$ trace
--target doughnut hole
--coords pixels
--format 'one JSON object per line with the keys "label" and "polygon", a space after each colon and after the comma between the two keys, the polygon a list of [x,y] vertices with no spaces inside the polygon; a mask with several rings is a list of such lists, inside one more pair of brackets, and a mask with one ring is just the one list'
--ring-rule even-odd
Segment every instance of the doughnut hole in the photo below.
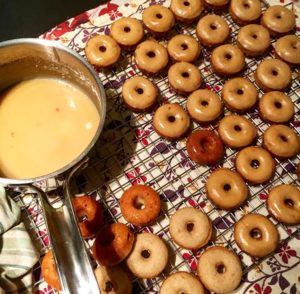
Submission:
{"label": "doughnut hole", "polygon": [[105,291],[107,292],[111,292],[111,291],[115,290],[115,288],[112,282],[111,281],[107,281],[105,284]]}
{"label": "doughnut hole", "polygon": [[294,201],[291,199],[288,198],[284,199],[284,204],[288,207],[293,207],[294,205]]}
{"label": "doughnut hole", "polygon": [[257,228],[253,228],[250,232],[249,235],[250,233],[251,238],[256,239],[258,240],[262,238],[262,234],[261,230]]}
{"label": "doughnut hole", "polygon": [[282,107],[282,106],[281,102],[277,101],[276,102],[275,100],[274,105],[277,109],[281,109]]}
{"label": "doughnut hole", "polygon": [[149,250],[145,249],[141,251],[141,256],[146,259],[148,259],[149,258],[151,254]]}
{"label": "doughnut hole", "polygon": [[189,232],[193,231],[194,227],[194,223],[190,222],[189,221],[186,225],[186,230]]}
{"label": "doughnut hole", "polygon": [[124,32],[129,33],[131,31],[130,27],[126,26],[124,28]]}
{"label": "doughnut hole", "polygon": [[181,73],[182,77],[186,78],[190,78],[188,77],[190,76],[188,72],[183,72]]}
{"label": "doughnut hole", "polygon": [[187,50],[188,49],[188,45],[184,43],[181,44],[181,49],[183,50]]}
{"label": "doughnut hole", "polygon": [[80,223],[85,223],[83,222],[87,221],[88,218],[86,212],[84,210],[80,210],[77,214],[78,220]]}
{"label": "doughnut hole", "polygon": [[168,117],[168,121],[172,123],[175,122],[176,119],[175,116],[171,115],[169,116]]}
{"label": "doughnut hole", "polygon": [[136,88],[135,90],[138,94],[142,95],[144,92],[145,91],[141,88]]}
{"label": "doughnut hole", "polygon": [[217,25],[213,23],[211,25],[210,23],[210,27],[212,30],[216,30],[217,29]]}
{"label": "doughnut hole", "polygon": [[235,125],[234,128],[235,131],[239,132],[243,129],[238,125]]}
{"label": "doughnut hole", "polygon": [[287,137],[283,135],[279,135],[279,137],[283,142],[287,142],[288,141]]}
{"label": "doughnut hole", "polygon": [[243,7],[246,9],[249,9],[250,7],[249,3],[246,1],[243,3]]}
{"label": "doughnut hole", "polygon": [[162,17],[162,14],[158,13],[155,15],[157,17],[155,18],[162,19],[163,15]]}
{"label": "doughnut hole", "polygon": [[251,161],[250,164],[252,168],[257,169],[258,169],[259,165],[260,167],[260,162],[257,160],[255,159]]}
{"label": "doughnut hole", "polygon": [[205,100],[202,100],[201,103],[202,106],[206,107],[210,104]]}
{"label": "doughnut hole", "polygon": [[220,274],[222,274],[226,272],[226,268],[224,264],[223,263],[219,263],[215,265],[215,267],[216,271]]}
{"label": "doughnut hole", "polygon": [[238,95],[243,95],[244,93],[243,89],[238,89],[237,92]]}
{"label": "doughnut hole", "polygon": [[278,76],[278,71],[276,69],[272,69],[271,72],[273,76]]}
{"label": "doughnut hole", "polygon": [[297,43],[291,43],[291,48],[297,50]]}
{"label": "doughnut hole", "polygon": [[231,60],[232,59],[232,55],[229,53],[225,53],[225,55],[224,55],[227,60]]}
{"label": "doughnut hole", "polygon": [[274,18],[281,19],[281,14],[278,14],[274,16],[276,17]]}
{"label": "doughnut hole", "polygon": [[253,35],[252,33],[252,38],[255,39],[259,38],[258,37],[255,33]]}
{"label": "doughnut hole", "polygon": [[106,53],[107,48],[105,46],[101,45],[99,48],[99,51],[104,53],[105,51]]}
{"label": "doughnut hole", "polygon": [[143,198],[138,196],[134,199],[133,204],[133,205],[136,209],[140,210],[143,210],[145,207],[145,203]]}
{"label": "doughnut hole", "polygon": [[231,185],[230,184],[227,184],[223,185],[224,192],[225,190],[226,192],[230,190],[231,190]]}
{"label": "doughnut hole", "polygon": [[185,1],[183,2],[184,6],[190,6],[190,3],[187,1]]}
{"label": "doughnut hole", "polygon": [[151,51],[149,51],[149,53],[148,51],[146,55],[149,56],[147,57],[154,58],[156,56],[155,52]]}
{"label": "doughnut hole", "polygon": [[207,152],[208,149],[209,151],[210,144],[207,138],[202,138],[199,143],[200,143],[200,147],[202,152]]}

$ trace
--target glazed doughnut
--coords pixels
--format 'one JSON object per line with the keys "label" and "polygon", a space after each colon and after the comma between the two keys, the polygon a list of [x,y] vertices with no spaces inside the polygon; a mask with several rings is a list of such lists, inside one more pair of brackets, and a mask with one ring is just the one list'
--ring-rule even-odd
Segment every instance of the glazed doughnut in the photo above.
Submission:
{"label": "glazed doughnut", "polygon": [[236,289],[239,285],[241,281],[242,275],[242,270],[241,263],[238,257],[235,253],[228,249],[224,247],[219,246],[215,246],[208,249],[201,255],[198,261],[197,272],[200,279],[204,286],[210,291],[218,293],[225,293],[230,292]]}
{"label": "glazed doughnut", "polygon": [[253,184],[261,184],[266,182],[271,179],[275,171],[275,162],[269,152],[264,149],[260,147],[254,146],[256,147],[250,146],[252,147],[247,147],[241,150],[237,155],[235,161],[235,165],[236,169],[241,175],[244,179]]}
{"label": "glazed doughnut", "polygon": [[295,27],[296,23],[295,19],[295,15],[292,11],[285,7],[280,5],[276,5],[269,7],[264,13],[261,19],[261,24],[267,28],[272,36],[276,36],[282,34],[288,33],[290,31]]}
{"label": "glazed doughnut", "polygon": [[210,130],[197,130],[192,133],[188,138],[186,144],[187,151],[190,158],[195,162],[201,165],[211,165],[216,163],[222,159],[224,151],[224,148],[222,142],[218,136],[214,132]]}
{"label": "glazed doughnut", "polygon": [[122,90],[122,95],[124,104],[130,109],[135,112],[146,112],[150,111],[157,102],[158,90],[156,86],[149,80],[141,76],[135,76],[125,81]]}
{"label": "glazed doughnut", "polygon": [[222,10],[226,8],[229,2],[229,0],[204,0],[204,3],[207,8],[215,10]]}
{"label": "glazed doughnut", "polygon": [[286,95],[282,92],[276,91],[272,91],[265,94],[260,98],[259,103],[259,114],[262,120],[273,123],[284,123],[289,121],[293,117],[294,113],[294,105],[291,99]]}
{"label": "glazed doughnut", "polygon": [[174,14],[176,19],[185,23],[190,23],[194,21],[199,17],[201,13],[204,8],[202,1],[203,0],[172,0],[171,3],[170,8]]}
{"label": "glazed doughnut", "polygon": [[176,140],[185,135],[189,129],[190,125],[190,120],[188,115],[178,103],[174,103],[170,104],[165,104],[159,107],[154,114],[153,119],[153,126],[155,131],[162,137],[169,140]]}
{"label": "glazed doughnut", "polygon": [[137,67],[143,72],[147,74],[157,74],[161,71],[167,66],[168,62],[168,54],[166,48],[155,40],[146,40],[138,45],[134,53],[134,56]]}
{"label": "glazed doughnut", "polygon": [[245,25],[250,23],[254,23],[258,21],[261,15],[261,1],[259,0],[231,0],[230,4],[230,8],[229,11],[232,18],[237,24],[241,25]]}
{"label": "glazed doughnut", "polygon": [[230,32],[229,27],[225,19],[218,15],[212,14],[204,16],[200,19],[196,27],[196,33],[198,38],[201,43],[202,44],[207,46],[212,47],[219,45],[225,42],[225,41],[229,36]]}
{"label": "glazed doughnut", "polygon": [[120,266],[108,267],[100,266],[95,269],[95,274],[101,293],[102,294],[131,294],[132,292],[132,284],[127,274]]}
{"label": "glazed doughnut", "polygon": [[178,93],[181,94],[187,94],[192,92],[196,90],[201,86],[202,80],[199,69],[194,65],[190,63],[184,62],[177,62],[170,67],[168,73],[168,78],[170,86]]}
{"label": "glazed doughnut", "polygon": [[160,294],[176,294],[180,293],[197,294],[205,294],[205,291],[201,283],[196,277],[196,276],[190,273],[186,272],[175,272],[167,277],[164,281],[160,289]]}
{"label": "glazed doughnut", "polygon": [[96,35],[90,39],[86,44],[85,49],[85,54],[87,59],[89,63],[100,68],[105,68],[109,67],[117,62],[120,56],[121,52],[121,48],[113,38],[109,36],[105,35]]}
{"label": "glazed doughnut", "polygon": [[284,62],[278,59],[268,59],[264,60],[258,65],[254,75],[256,82],[260,88],[267,92],[267,91],[278,90],[282,90],[288,87],[291,81],[292,77],[292,73],[290,67]]}
{"label": "glazed doughnut", "polygon": [[296,225],[300,223],[300,191],[299,187],[293,185],[283,184],[273,188],[269,193],[267,201],[267,207],[268,211],[272,214],[272,216],[282,223],[289,225]]}
{"label": "glazed doughnut", "polygon": [[213,171],[209,176],[205,185],[207,196],[217,207],[226,210],[231,210],[236,208],[242,205],[246,200],[248,196],[248,189],[242,177],[237,173],[226,168],[220,168]]}
{"label": "glazed doughnut", "polygon": [[148,224],[153,222],[158,216],[160,212],[160,199],[158,193],[148,186],[142,185],[134,185],[125,191],[122,196],[120,200],[120,204],[121,212],[124,218],[129,222],[136,226],[140,226]]}
{"label": "glazed doughnut", "polygon": [[272,154],[277,157],[282,159],[289,158],[296,156],[299,152],[300,148],[300,139],[298,135],[292,129],[287,126],[283,125],[272,125],[264,132],[263,137],[263,146]]}
{"label": "glazed doughnut", "polygon": [[213,50],[211,57],[211,64],[215,73],[221,76],[232,75],[236,74],[242,71],[245,65],[245,57],[243,53],[237,46],[230,44],[226,44],[218,47]]}
{"label": "glazed doughnut", "polygon": [[58,274],[55,261],[53,255],[52,250],[49,250],[45,255],[42,261],[41,266],[41,272],[42,276],[47,283],[53,288],[59,291],[61,291],[62,290]]}
{"label": "glazed doughnut", "polygon": [[231,79],[225,82],[225,84],[222,90],[222,97],[225,104],[230,110],[240,113],[242,113],[250,109],[255,105],[258,98],[258,94],[256,89],[254,85],[250,81],[245,78],[241,78],[237,78]]}
{"label": "glazed doughnut", "polygon": [[172,11],[165,7],[161,5],[150,5],[149,7],[144,10],[142,17],[143,22],[146,29],[150,32],[157,35],[161,35],[166,33],[171,30],[175,23],[175,19],[173,14]]}
{"label": "glazed doughnut", "polygon": [[259,214],[251,213],[244,216],[235,224],[234,229],[234,236],[236,244],[240,247],[241,250],[252,256],[259,257],[263,257],[275,251],[279,240],[279,235],[276,228],[274,224],[264,216]]}
{"label": "glazed doughnut", "polygon": [[200,248],[206,245],[209,241],[211,237],[212,233],[212,226],[210,221],[206,215],[198,209],[190,207],[187,207],[177,210],[171,217],[169,229],[170,234],[174,242],[183,248],[192,250]]}
{"label": "glazed doughnut", "polygon": [[134,18],[128,17],[124,17],[115,21],[111,26],[110,30],[110,34],[117,43],[122,47],[126,49],[130,49],[135,46],[142,40],[144,36],[144,32],[143,27],[140,21]]}
{"label": "glazed doughnut", "polygon": [[188,35],[180,34],[181,35],[176,35],[170,40],[169,41],[167,47],[168,52],[172,60],[176,62],[182,61],[187,62],[194,62],[199,56],[201,51],[201,47],[199,43],[192,37]]}
{"label": "glazed doughnut", "polygon": [[244,117],[237,115],[227,115],[220,121],[218,131],[220,137],[224,144],[232,148],[240,148],[245,147],[249,145],[254,141],[257,136],[257,131],[255,125],[251,121]]}
{"label": "glazed doughnut", "polygon": [[126,261],[127,265],[130,270],[136,277],[143,278],[153,278],[159,275],[163,271],[167,264],[168,260],[168,250],[166,245],[162,239],[155,235],[150,233],[143,233],[136,236],[136,241],[134,245],[133,249]]}
{"label": "glazed doughnut", "polygon": [[106,266],[111,266],[115,265],[119,263],[127,257],[132,250],[135,238],[134,234],[132,233],[126,225],[119,223],[114,223],[103,228],[99,233],[92,247],[93,256],[101,265]]}
{"label": "glazed doughnut", "polygon": [[300,39],[298,36],[294,35],[289,35],[282,37],[276,41],[275,46],[275,52],[279,58],[291,65],[299,65],[300,63]]}
{"label": "glazed doughnut", "polygon": [[269,47],[271,43],[270,36],[268,30],[264,27],[260,25],[254,24],[250,24],[240,29],[237,36],[237,45],[243,52],[246,56],[256,56],[261,55],[266,52]]}
{"label": "glazed doughnut", "polygon": [[82,196],[80,197],[76,197],[72,199],[75,212],[77,216],[78,221],[80,230],[82,235],[85,239],[89,238],[94,237],[99,230],[103,224],[103,211],[101,205],[94,199],[90,196]]}
{"label": "glazed doughnut", "polygon": [[199,89],[190,95],[187,100],[187,110],[191,118],[195,121],[201,124],[206,124],[211,122],[215,120],[222,114],[223,108],[220,98],[213,92],[207,89]]}

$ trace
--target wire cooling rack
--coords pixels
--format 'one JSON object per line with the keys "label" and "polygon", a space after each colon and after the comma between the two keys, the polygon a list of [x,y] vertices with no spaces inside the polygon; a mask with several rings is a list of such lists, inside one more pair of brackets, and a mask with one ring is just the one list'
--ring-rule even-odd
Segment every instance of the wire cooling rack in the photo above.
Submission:
{"label": "wire cooling rack", "polygon": [[[133,279],[134,293],[158,293],[161,283],[170,273],[180,270],[195,271],[197,260],[203,250],[216,244],[228,247],[238,254],[242,262],[244,277],[246,281],[248,272],[254,269],[258,270],[263,259],[251,258],[237,247],[233,235],[233,225],[246,213],[255,212],[265,215],[275,224],[279,232],[281,244],[288,242],[291,238],[299,237],[299,227],[288,227],[279,223],[268,214],[265,203],[266,197],[270,188],[283,183],[292,183],[297,185],[295,172],[296,166],[300,159],[299,155],[291,160],[280,161],[276,159],[276,170],[273,180],[263,185],[253,186],[249,184],[250,197],[242,207],[228,212],[215,208],[206,195],[204,186],[208,176],[213,170],[221,166],[234,170],[234,159],[237,151],[227,148],[223,163],[210,167],[203,167],[196,164],[189,159],[185,148],[186,138],[175,142],[169,142],[159,137],[152,128],[152,114],[135,114],[125,108],[121,100],[121,92],[124,81],[135,75],[141,74],[135,65],[131,53],[123,52],[123,59],[110,71],[98,72],[106,90],[108,105],[105,128],[98,143],[90,155],[90,163],[88,168],[75,178],[74,185],[78,193],[88,193],[100,201],[105,210],[106,222],[126,222],[120,213],[119,200],[125,190],[134,184],[146,184],[152,187],[160,194],[162,206],[161,213],[154,225],[141,228],[128,224],[133,231],[137,233],[144,231],[153,232],[165,240],[169,248],[169,263],[163,273],[158,278],[146,280]],[[213,240],[205,247],[196,251],[191,251],[180,248],[171,239],[168,228],[170,216],[179,208],[186,206],[195,207],[206,213],[212,222],[214,231]],[[42,255],[50,247],[40,205],[35,196],[18,194],[14,198],[20,202],[26,219]],[[201,57],[197,63],[204,82],[202,86],[210,89],[219,95],[226,80],[215,75],[209,63],[211,51],[203,46]],[[185,108],[186,98],[178,95],[170,90],[166,72],[156,77],[150,78],[160,89],[160,104],[168,102],[177,102]],[[296,68],[293,73],[293,81],[286,93],[293,100],[295,107],[295,116],[290,125],[299,135],[300,105],[300,82],[296,77],[299,72]],[[47,192],[53,205],[60,205],[62,193],[60,188],[63,177],[41,184]],[[264,94],[255,83],[253,75],[257,65],[264,59],[275,56],[271,51],[261,57],[246,59],[247,65],[242,75],[251,81],[257,88],[260,96]],[[261,145],[263,132],[269,125],[261,120],[256,109],[243,115],[256,125],[259,135],[255,145]],[[40,263],[34,268],[35,288],[44,290],[48,293],[57,293],[43,281],[40,272]],[[176,24],[175,28],[168,38],[159,39],[164,44],[172,35],[180,33],[189,34],[196,38],[194,25],[187,25]],[[221,13],[231,27],[231,42],[235,43],[236,37],[239,27],[232,20],[228,13]],[[94,26],[89,32],[91,36],[98,31]],[[217,123],[207,126],[213,130],[217,130]],[[193,123],[191,130],[201,128],[198,124]],[[90,248],[94,240],[89,240],[86,245]],[[76,50],[83,55],[83,47]],[[224,107],[224,113],[229,114],[228,110]],[[268,6],[263,3],[263,11]],[[292,9],[292,4],[287,4],[288,8]]]}

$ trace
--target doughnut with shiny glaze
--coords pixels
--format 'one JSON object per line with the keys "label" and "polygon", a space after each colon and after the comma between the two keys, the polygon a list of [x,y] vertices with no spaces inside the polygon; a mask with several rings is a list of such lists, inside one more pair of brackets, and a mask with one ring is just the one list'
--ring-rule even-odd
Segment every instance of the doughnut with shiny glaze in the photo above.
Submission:
{"label": "doughnut with shiny glaze", "polygon": [[241,25],[245,25],[250,23],[254,23],[258,21],[261,15],[261,1],[259,0],[231,0],[230,4],[230,8],[229,11],[232,18],[237,24]]}
{"label": "doughnut with shiny glaze", "polygon": [[284,61],[291,65],[299,65],[300,63],[300,39],[298,36],[294,35],[288,35],[283,37],[282,37],[276,41],[275,46],[275,51],[276,55]]}
{"label": "doughnut with shiny glaze", "polygon": [[229,0],[204,0],[204,3],[207,8],[215,10],[222,10],[226,8],[229,2]]}
{"label": "doughnut with shiny glaze", "polygon": [[196,20],[200,15],[204,7],[202,0],[172,0],[170,6],[170,8],[174,14],[176,19],[179,21],[186,23],[190,23]]}

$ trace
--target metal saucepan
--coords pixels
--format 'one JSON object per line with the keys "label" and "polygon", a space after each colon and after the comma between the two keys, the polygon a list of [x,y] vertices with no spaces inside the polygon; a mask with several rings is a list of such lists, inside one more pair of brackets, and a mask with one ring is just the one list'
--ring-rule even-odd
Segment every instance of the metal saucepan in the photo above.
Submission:
{"label": "metal saucepan", "polygon": [[[73,208],[69,188],[69,181],[73,174],[87,162],[86,156],[97,140],[102,130],[104,124],[106,111],[106,96],[102,85],[97,75],[93,69],[82,57],[72,50],[55,42],[36,39],[17,39],[0,43],[0,92],[9,87],[23,80],[43,75],[58,77],[71,81],[81,87],[88,95],[98,110],[100,117],[100,121],[95,136],[83,152],[75,159],[62,168],[50,174],[30,179],[11,179],[0,177],[0,183],[11,189],[18,190],[27,193],[34,193],[39,195],[43,208],[51,244],[56,262],[63,292],[73,294],[80,293],[93,294],[100,293],[94,274],[89,256],[79,230]],[[50,205],[44,192],[31,184],[55,177],[67,171],[67,176],[64,185],[64,205],[56,210]]]}

